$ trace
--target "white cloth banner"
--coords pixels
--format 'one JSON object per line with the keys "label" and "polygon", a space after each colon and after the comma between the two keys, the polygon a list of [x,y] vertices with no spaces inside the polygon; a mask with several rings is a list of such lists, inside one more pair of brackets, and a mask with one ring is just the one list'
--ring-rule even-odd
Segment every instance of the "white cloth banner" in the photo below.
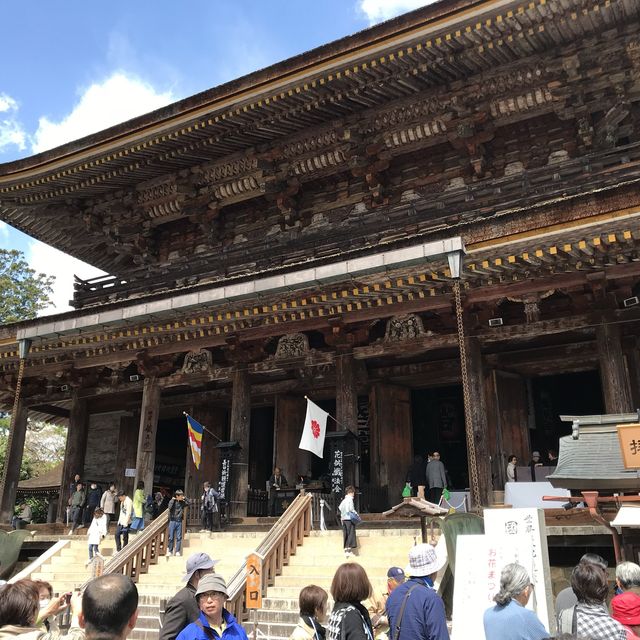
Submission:
{"label": "white cloth banner", "polygon": [[311,401],[307,399],[307,407],[304,427],[299,446],[299,448],[312,452],[318,457],[323,458],[323,452],[326,430],[326,424],[328,413],[323,410]]}

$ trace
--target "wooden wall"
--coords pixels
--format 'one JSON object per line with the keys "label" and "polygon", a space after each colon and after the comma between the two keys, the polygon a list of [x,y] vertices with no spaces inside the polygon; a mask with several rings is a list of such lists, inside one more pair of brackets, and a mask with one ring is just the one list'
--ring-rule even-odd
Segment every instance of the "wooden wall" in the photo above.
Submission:
{"label": "wooden wall", "polygon": [[370,394],[371,485],[388,488],[390,504],[400,503],[402,489],[405,483],[407,469],[413,460],[411,396],[410,389],[402,386],[379,383],[373,385]]}
{"label": "wooden wall", "polygon": [[278,395],[276,399],[275,426],[276,431],[275,450],[275,466],[279,466],[290,484],[294,484],[298,474],[306,474],[311,467],[311,453],[303,451],[298,448],[306,414],[306,403],[303,395]]}

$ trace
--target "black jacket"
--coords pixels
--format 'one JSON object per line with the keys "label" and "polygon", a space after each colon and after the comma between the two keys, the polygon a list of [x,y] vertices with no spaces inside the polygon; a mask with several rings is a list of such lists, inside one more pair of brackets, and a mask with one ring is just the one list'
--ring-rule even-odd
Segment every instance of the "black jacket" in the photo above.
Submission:
{"label": "black jacket", "polygon": [[183,517],[183,513],[185,509],[189,506],[189,504],[186,498],[183,500],[177,500],[176,498],[172,498],[169,502],[168,506],[169,514],[169,520],[182,521]]}
{"label": "black jacket", "polygon": [[[339,637],[345,640],[369,640],[373,635],[372,627],[370,617],[366,608],[360,602],[353,602],[349,603],[337,602],[334,606],[333,613],[345,607],[353,606],[357,610],[352,610],[347,612],[342,620],[340,635]],[[368,636],[363,625],[363,619],[372,635]],[[330,620],[328,629],[332,628]],[[331,633],[328,633],[329,637],[331,637]]]}
{"label": "black jacket", "polygon": [[168,602],[166,606],[162,629],[159,634],[159,640],[174,640],[181,631],[189,624],[195,621],[199,615],[199,610],[195,596],[196,589],[190,584],[186,584],[188,585],[176,593]]}

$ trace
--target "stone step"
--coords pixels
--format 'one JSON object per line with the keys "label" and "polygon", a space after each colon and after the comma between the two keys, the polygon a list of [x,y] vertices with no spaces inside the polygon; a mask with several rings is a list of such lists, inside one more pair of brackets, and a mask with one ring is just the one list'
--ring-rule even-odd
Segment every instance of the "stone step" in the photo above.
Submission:
{"label": "stone step", "polygon": [[138,615],[136,624],[136,628],[141,629],[146,629],[159,631],[160,627],[160,623],[158,615],[157,608],[156,611],[149,615]]}
{"label": "stone step", "polygon": [[[270,640],[288,639],[296,626],[297,622],[292,623],[264,622],[258,621],[258,627],[259,631]],[[243,627],[249,636],[253,631],[254,627],[251,617],[250,621],[243,623]]]}
{"label": "stone step", "polygon": [[[257,609],[255,615],[260,622],[279,623],[291,624],[296,625],[299,619],[299,611],[296,609],[284,609],[265,608],[261,609]],[[253,616],[253,612],[249,615]]]}
{"label": "stone step", "polygon": [[[299,605],[298,594],[290,598],[284,597],[277,597],[274,593],[273,598],[271,595],[267,597],[263,598],[263,608],[267,610],[284,610],[298,612],[299,610]],[[271,594],[274,588],[270,587],[267,592]]]}

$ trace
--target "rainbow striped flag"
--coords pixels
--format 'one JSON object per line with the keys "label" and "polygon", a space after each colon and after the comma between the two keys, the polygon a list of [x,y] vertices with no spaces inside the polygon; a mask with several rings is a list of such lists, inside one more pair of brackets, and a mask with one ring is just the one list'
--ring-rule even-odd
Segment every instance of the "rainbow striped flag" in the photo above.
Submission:
{"label": "rainbow striped flag", "polygon": [[201,450],[204,427],[198,422],[186,413],[185,413],[187,422],[189,443],[190,445],[193,461],[196,469],[199,469],[201,458]]}

